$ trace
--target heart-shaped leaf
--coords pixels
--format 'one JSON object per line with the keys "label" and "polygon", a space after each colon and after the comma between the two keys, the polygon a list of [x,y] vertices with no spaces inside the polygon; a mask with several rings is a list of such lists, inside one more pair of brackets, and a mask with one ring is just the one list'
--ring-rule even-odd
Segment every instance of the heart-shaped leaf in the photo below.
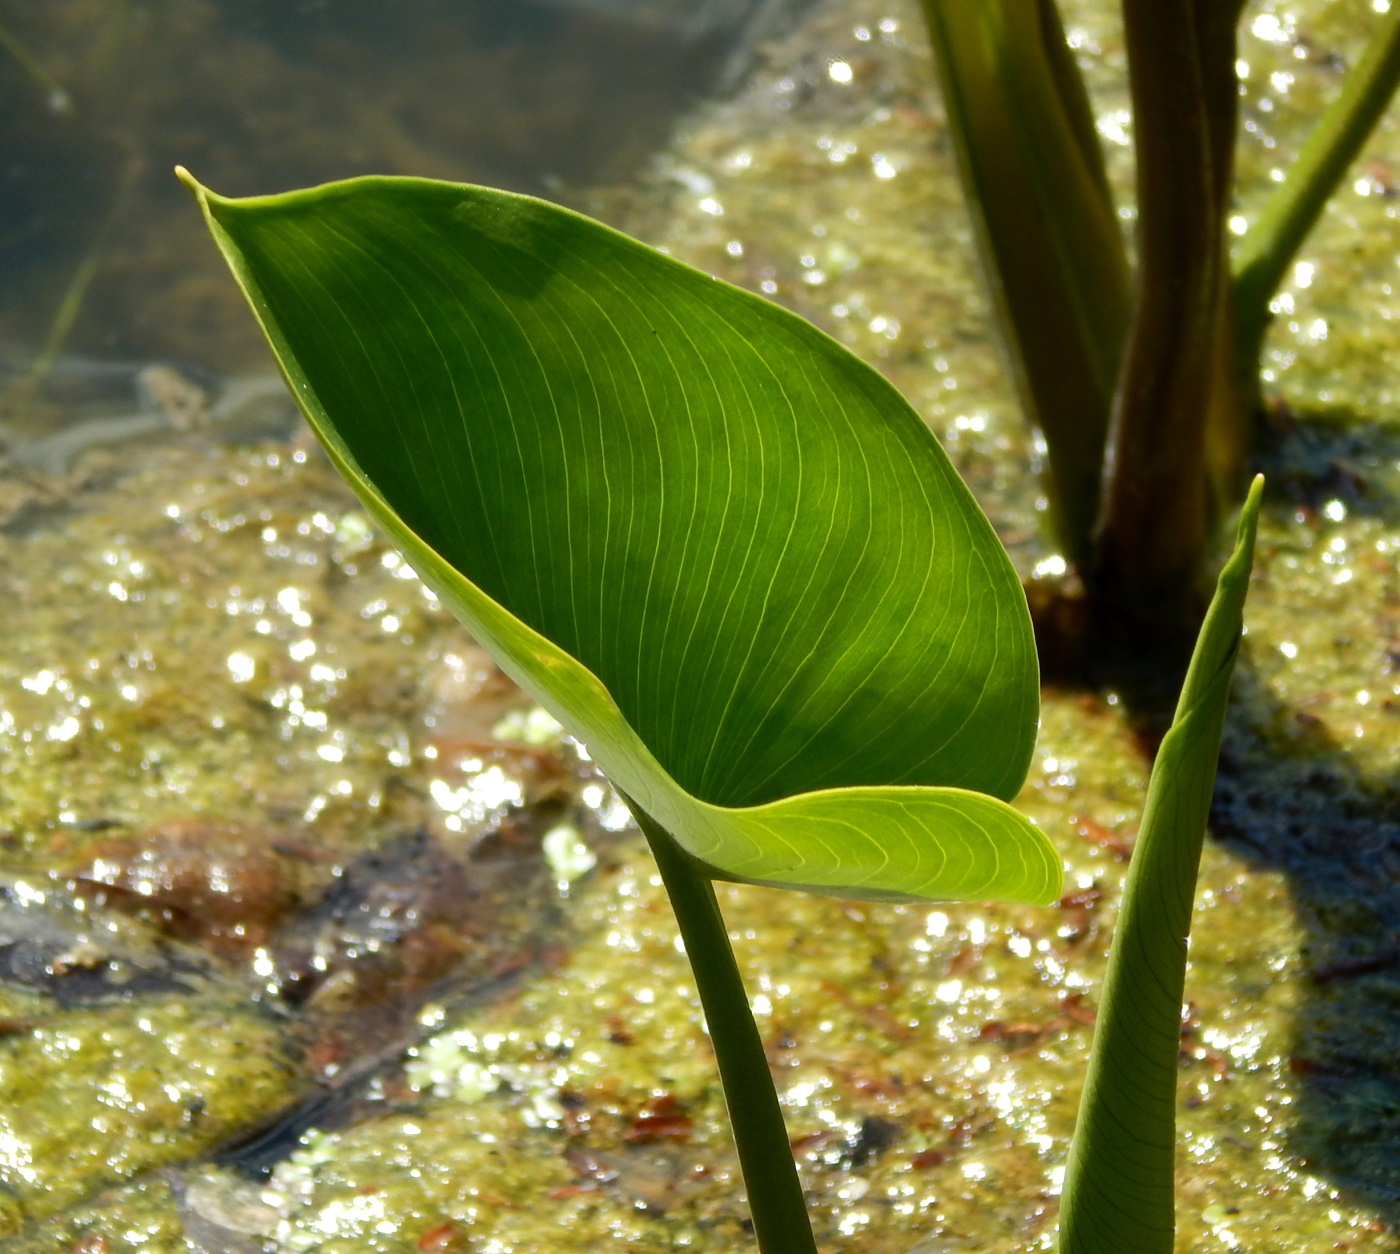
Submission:
{"label": "heart-shaped leaf", "polygon": [[336,464],[413,563],[505,670],[583,741],[611,780],[716,876],[873,898],[1053,899],[1060,883],[1059,862],[1043,836],[1005,803],[1023,781],[1034,739],[1038,699],[1035,654],[1023,593],[991,527],[916,414],[878,374],[799,318],[562,208],[504,192],[421,180],[368,178],[272,197],[227,201],[193,184],[214,235],[259,318],[294,393]]}

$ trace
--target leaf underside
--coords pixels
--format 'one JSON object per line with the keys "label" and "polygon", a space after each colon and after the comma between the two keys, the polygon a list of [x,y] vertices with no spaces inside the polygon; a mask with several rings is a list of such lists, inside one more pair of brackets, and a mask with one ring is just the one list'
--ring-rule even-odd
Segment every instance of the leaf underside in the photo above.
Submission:
{"label": "leaf underside", "polygon": [[1022,591],[994,533],[920,419],[879,375],[796,316],[682,265],[581,216],[523,196],[425,180],[366,178],[281,196],[228,201],[195,186],[214,236],[250,301],[293,391],[332,458],[413,563],[507,671],[584,742],[611,779],[716,875],[876,897],[973,895],[1045,900],[1057,892],[1060,865],[1041,836],[1003,803],[1022,783],[1035,737],[1037,668]]}

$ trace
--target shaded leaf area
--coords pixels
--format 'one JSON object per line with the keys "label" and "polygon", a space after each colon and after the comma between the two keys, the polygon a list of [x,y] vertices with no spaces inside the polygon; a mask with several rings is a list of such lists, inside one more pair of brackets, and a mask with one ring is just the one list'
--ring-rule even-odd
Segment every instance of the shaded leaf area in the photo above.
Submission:
{"label": "shaded leaf area", "polygon": [[[873,371],[802,320],[553,205],[483,189],[413,180],[366,179],[275,197],[230,202],[197,189],[212,229],[332,458],[424,574],[507,670],[585,741],[613,780],[718,875],[870,895],[1052,897],[1059,869],[1044,840],[992,797],[1009,797],[1023,780],[1034,734],[1037,672],[1023,594],[991,528],[914,411]],[[943,786],[945,793],[859,791],[889,784]]]}

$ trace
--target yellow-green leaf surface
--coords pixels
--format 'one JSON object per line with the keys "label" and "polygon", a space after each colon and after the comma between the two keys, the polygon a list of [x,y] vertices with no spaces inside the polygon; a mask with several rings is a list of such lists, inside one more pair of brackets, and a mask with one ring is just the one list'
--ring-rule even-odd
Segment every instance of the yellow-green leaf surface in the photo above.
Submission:
{"label": "yellow-green leaf surface", "polygon": [[194,185],[212,231],[259,319],[298,400],[336,464],[421,573],[507,672],[585,743],[611,780],[715,875],[863,897],[1052,899],[1058,890],[1060,863],[1042,836],[1006,804],[1026,773],[1038,714],[1037,670],[1024,596],[991,528],[917,415],[880,376],[802,320],[567,210],[505,192],[422,180],[367,178],[274,197],[227,201]]}
{"label": "yellow-green leaf surface", "polygon": [[1174,1245],[1175,1110],[1186,955],[1199,861],[1211,798],[1230,684],[1240,643],[1263,481],[1256,477],[1243,508],[1234,549],[1221,574],[1194,651],[1172,725],[1158,750],[1110,952],[1086,1081],[1064,1181],[1060,1221],[1060,1254],[1171,1254]]}

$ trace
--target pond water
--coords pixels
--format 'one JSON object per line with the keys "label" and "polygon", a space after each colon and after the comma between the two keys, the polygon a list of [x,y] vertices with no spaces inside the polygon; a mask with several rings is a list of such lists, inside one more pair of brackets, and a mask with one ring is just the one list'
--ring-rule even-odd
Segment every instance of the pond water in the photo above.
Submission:
{"label": "pond water", "polygon": [[[61,6],[5,6],[0,171],[1,581],[7,646],[0,663],[0,1250],[70,1252],[730,1250],[747,1242],[741,1191],[695,998],[652,864],[587,754],[528,706],[376,533],[307,439],[189,202],[166,172],[179,159],[218,190],[245,194],[371,170],[476,179],[558,196],[807,315],[887,372],[943,438],[1024,573],[1050,568],[1031,437],[1018,420],[996,356],[915,5],[897,0],[831,0],[816,7],[583,0],[550,6],[445,0],[391,10],[367,0],[283,5],[182,0],[69,0]],[[1387,120],[1307,245],[1279,307],[1266,370],[1286,401],[1268,459],[1273,481],[1193,938],[1182,1055],[1179,1249],[1267,1251],[1400,1250],[1400,557],[1400,455],[1395,386],[1400,138]],[[1114,694],[1050,691],[1025,806],[1064,851],[1068,880],[1059,908],[871,907],[743,888],[722,895],[795,1139],[823,1250],[887,1253],[1051,1248],[1056,1199],[1103,959],[1148,768]],[[1239,216],[1246,224],[1375,17],[1369,4],[1315,2],[1248,9]],[[1132,163],[1119,36],[1104,7],[1067,6],[1123,204]]]}

